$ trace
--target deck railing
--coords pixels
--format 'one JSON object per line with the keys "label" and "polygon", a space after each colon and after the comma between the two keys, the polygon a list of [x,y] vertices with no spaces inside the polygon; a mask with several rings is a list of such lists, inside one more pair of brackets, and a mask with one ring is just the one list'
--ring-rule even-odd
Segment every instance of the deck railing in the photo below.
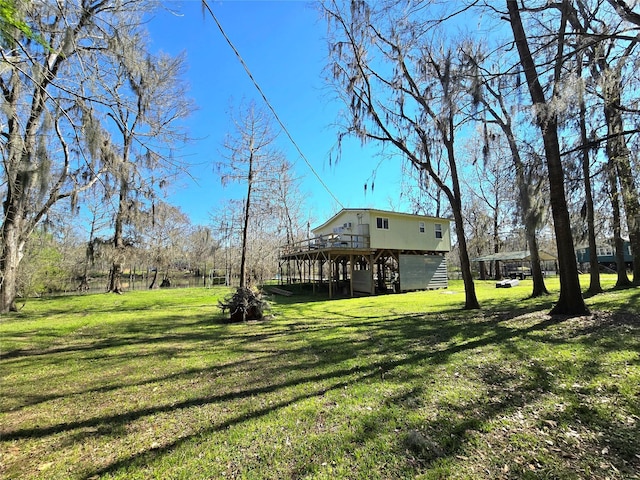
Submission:
{"label": "deck railing", "polygon": [[281,249],[282,254],[286,255],[317,250],[336,249],[368,249],[370,244],[370,239],[368,235],[361,235],[341,233],[339,234],[329,234],[303,240],[284,245]]}

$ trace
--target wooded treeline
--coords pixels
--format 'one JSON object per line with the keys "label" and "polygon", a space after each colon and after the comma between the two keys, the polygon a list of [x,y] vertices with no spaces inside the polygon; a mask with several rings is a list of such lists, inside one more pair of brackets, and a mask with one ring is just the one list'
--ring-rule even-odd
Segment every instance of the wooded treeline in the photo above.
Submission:
{"label": "wooded treeline", "polygon": [[[553,313],[585,314],[575,255],[576,246],[589,245],[594,256],[598,242],[613,242],[621,255],[623,238],[628,236],[635,262],[631,280],[622,261],[618,262],[618,286],[640,284],[640,203],[638,197],[638,35],[640,12],[624,0],[560,0],[556,2],[421,1],[379,1],[322,2],[320,9],[329,26],[328,82],[345,105],[337,144],[347,135],[375,143],[404,171],[408,188],[398,193],[398,201],[408,202],[415,213],[452,217],[455,224],[459,270],[465,283],[467,309],[479,307],[474,288],[475,268],[471,258],[487,253],[528,248],[535,258],[540,246],[557,254],[562,293]],[[184,58],[150,53],[143,19],[159,5],[154,0],[60,0],[2,1],[10,7],[2,17],[0,87],[2,94],[1,126],[3,219],[0,234],[0,312],[14,310],[16,296],[52,289],[41,280],[58,275],[44,268],[53,257],[82,286],[99,273],[109,291],[121,292],[123,275],[154,270],[154,286],[175,271],[207,276],[215,266],[215,275],[260,281],[274,275],[278,245],[306,235],[310,224],[292,167],[280,152],[269,148],[264,156],[256,146],[276,139],[263,112],[243,107],[233,117],[236,127],[211,163],[219,162],[220,179],[247,186],[246,195],[212,212],[211,226],[191,225],[186,213],[161,201],[162,194],[184,167],[174,153],[189,140],[182,123],[192,108],[183,83]],[[533,261],[533,295],[547,293],[539,262]],[[600,292],[598,268],[591,268],[590,292]],[[72,227],[81,222],[83,233]]]}
{"label": "wooded treeline", "polygon": [[[109,289],[119,291],[128,227],[152,210],[158,191],[175,172],[171,149],[187,139],[179,123],[191,109],[181,79],[183,59],[148,52],[143,17],[155,6],[153,1],[129,0],[116,2],[83,0],[58,2],[37,1],[11,2],[13,18],[21,22],[4,22],[2,41],[2,70],[0,74],[0,89],[2,93],[3,218],[0,240],[0,312],[14,309],[21,281],[21,265],[29,241],[48,224],[52,225],[62,203],[66,202],[67,215],[75,213],[82,201],[92,206],[92,235],[97,217],[103,217],[113,231]],[[22,21],[29,28],[18,28]]]}
{"label": "wooded treeline", "polygon": [[[356,136],[364,142],[375,142],[400,155],[431,195],[421,197],[429,206],[415,205],[429,212],[440,208],[441,195],[448,200],[448,210],[455,222],[461,273],[465,284],[467,308],[477,308],[470,255],[483,253],[482,244],[501,251],[501,240],[521,230],[533,258],[534,296],[547,292],[537,258],[539,233],[552,225],[561,283],[560,298],[551,313],[578,314],[587,313],[579,283],[574,245],[588,243],[595,255],[597,241],[613,239],[622,254],[622,235],[628,235],[634,260],[633,284],[640,284],[640,212],[637,187],[638,61],[637,53],[639,14],[624,0],[589,0],[546,2],[429,1],[411,2],[390,0],[382,2],[323,2],[323,10],[330,26],[330,60],[328,72],[335,91],[346,105],[340,136]],[[618,265],[618,286],[630,284],[623,262]],[[600,291],[598,268],[592,268],[590,291]],[[480,173],[472,184],[467,179]]]}
{"label": "wooded treeline", "polygon": [[[120,253],[122,260],[121,286],[122,290],[167,287],[227,285],[240,284],[243,231],[242,227],[245,211],[243,201],[230,200],[212,212],[211,224],[206,226],[193,224],[185,213],[178,208],[161,201],[154,203],[154,213],[141,217],[139,222],[127,229],[124,250]],[[116,253],[112,238],[106,236],[111,229],[111,220],[101,226],[99,217],[95,219],[95,229],[92,237],[84,219],[78,217],[73,222],[67,218],[46,222],[35,230],[26,246],[19,273],[18,292],[20,297],[66,292],[103,291],[108,289],[112,264]],[[255,204],[247,232],[246,266],[246,284],[254,286],[273,279],[277,273],[279,248],[287,241],[282,224],[275,216],[281,213],[275,209],[260,210],[260,203]],[[302,238],[307,234],[298,229],[294,238]]]}
{"label": "wooded treeline", "polygon": [[[260,281],[274,274],[278,246],[300,232],[300,200],[290,163],[279,153],[257,161],[253,181],[257,196],[255,204],[232,201],[212,213],[211,226],[191,225],[187,214],[162,201],[164,191],[188,168],[176,153],[189,140],[183,121],[194,108],[184,85],[184,57],[151,52],[145,22],[162,3],[154,0],[68,0],[59,2],[2,0],[0,39],[2,43],[0,79],[3,106],[0,119],[3,166],[1,190],[4,216],[0,233],[0,313],[16,309],[16,296],[88,287],[92,278],[104,283],[106,290],[118,293],[142,274],[151,287],[170,284],[170,275],[193,275],[203,279],[222,274],[228,282],[237,277]],[[230,157],[229,172],[219,174],[224,181],[233,169],[238,180],[243,180],[241,156],[248,152],[238,147],[238,154]],[[239,273],[236,267],[250,256],[250,271]],[[226,155],[222,151],[208,159],[214,176],[214,164]],[[240,145],[244,140],[242,133],[228,138]],[[238,220],[251,214],[251,226]],[[238,238],[251,245],[239,249]],[[260,195],[268,181],[269,195]]]}

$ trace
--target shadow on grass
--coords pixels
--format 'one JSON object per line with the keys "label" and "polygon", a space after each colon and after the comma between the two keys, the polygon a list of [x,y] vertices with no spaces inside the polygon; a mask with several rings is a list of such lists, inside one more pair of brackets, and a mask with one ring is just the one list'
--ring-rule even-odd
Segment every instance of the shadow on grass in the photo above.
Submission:
{"label": "shadow on grass", "polygon": [[[213,315],[207,313],[203,318],[197,317],[193,320],[184,321],[184,316],[178,313],[174,313],[153,321],[137,320],[118,326],[116,331],[112,331],[110,327],[101,328],[95,327],[88,333],[73,333],[77,338],[75,342],[73,338],[63,337],[61,345],[55,345],[55,340],[60,338],[60,333],[52,329],[48,330],[44,329],[33,333],[40,339],[40,343],[48,343],[47,346],[35,348],[18,348],[4,351],[0,351],[0,360],[8,360],[68,353],[94,352],[98,357],[100,351],[139,344],[167,343],[171,341],[195,341],[205,339],[215,341],[220,331],[211,328],[205,332],[196,332],[189,329],[205,326],[213,326],[227,324],[226,319],[222,313]],[[181,333],[170,332],[171,325],[181,321],[181,330],[187,330]],[[89,343],[85,341],[99,336],[102,329],[109,338],[99,338]],[[130,309],[120,309],[119,313],[132,311]],[[149,310],[137,306],[134,310]],[[42,342],[44,337],[49,337],[49,342]]]}
{"label": "shadow on grass", "polygon": [[[519,350],[513,341],[543,331],[559,323],[554,319],[548,319],[523,329],[505,327],[488,320],[466,328],[477,333],[482,330],[485,337],[443,348],[411,354],[402,359],[377,361],[347,369],[337,369],[322,375],[303,376],[264,388],[246,390],[229,397],[195,399],[191,404],[196,405],[284,390],[291,386],[307,383],[311,386],[330,379],[330,384],[252,412],[234,417],[195,434],[116,462],[87,476],[113,473],[125,467],[146,465],[159,455],[165,454],[198,437],[222,431],[234,425],[258,418],[306,399],[323,396],[328,393],[368,381],[376,381],[399,367],[424,363],[429,365],[446,364],[449,358],[455,354],[469,352],[489,345],[500,346],[528,365],[525,370],[516,372],[491,364],[481,366],[479,370],[480,388],[486,388],[486,396],[472,402],[452,403],[444,401],[440,403],[438,416],[427,424],[406,425],[406,430],[419,431],[438,446],[436,452],[404,440],[397,445],[400,456],[404,447],[413,452],[417,467],[426,469],[433,461],[456,457],[467,443],[496,418],[512,414],[555,390],[553,374],[537,361],[531,361],[526,353]],[[620,430],[597,423],[596,427],[601,435],[595,444],[599,448],[610,446],[617,465],[623,469],[634,461],[633,440],[639,432],[637,427],[628,427],[619,442]],[[373,440],[386,426],[387,420],[377,412],[365,413],[356,421],[353,436],[346,442],[361,445]],[[394,350],[395,341],[411,332],[409,339],[417,340],[413,323],[419,320],[417,316],[413,318],[405,318],[398,322],[406,328],[395,328],[384,322],[365,322],[368,330],[384,327],[384,336],[390,340],[384,350],[388,353]],[[341,351],[348,348],[351,352],[361,350],[371,351],[376,342],[367,341],[355,346],[347,342],[328,345],[320,341],[313,346],[314,351],[326,352],[329,347]],[[458,327],[440,331],[439,345],[455,337],[473,338],[475,336]],[[563,477],[575,473],[573,467],[553,464],[548,474]],[[387,401],[397,404],[410,405],[408,398],[420,395],[413,391]],[[585,364],[581,375],[586,377],[596,373],[592,364]],[[568,421],[576,422],[576,416],[570,410],[566,415]],[[594,426],[587,416],[582,416],[583,425]],[[519,473],[526,476],[528,463],[524,463]],[[341,361],[331,354],[331,361]],[[542,418],[535,427],[541,427]],[[518,432],[511,432],[510,436],[516,436]],[[567,368],[575,368],[572,362]],[[176,405],[182,408],[190,405]]]}
{"label": "shadow on grass", "polygon": [[[152,357],[164,351],[171,356],[185,349],[192,351],[231,342],[238,359],[159,375],[61,394],[44,395],[29,405],[68,395],[116,391],[123,388],[198,378],[202,373],[231,374],[244,366],[254,377],[230,391],[193,397],[114,414],[100,415],[74,421],[3,431],[2,442],[69,434],[84,428],[94,428],[99,436],[121,432],[126,425],[139,419],[196,407],[233,402],[277,393],[280,400],[244,413],[234,414],[185,436],[113,461],[86,474],[84,478],[116,473],[121,469],[145,465],[191,441],[267,415],[303,401],[369,382],[410,382],[422,378],[436,367],[449,365],[489,347],[505,352],[521,366],[516,372],[491,360],[474,367],[479,389],[486,394],[480,398],[462,401],[439,400],[436,416],[426,423],[405,423],[404,431],[418,431],[425,438],[432,438],[438,447],[432,452],[423,444],[408,444],[401,438],[396,446],[398,455],[403,456],[408,447],[415,461],[410,468],[416,473],[443,459],[453,459],[498,417],[509,415],[549,394],[567,394],[557,385],[549,369],[516,344],[522,340],[552,345],[576,341],[615,351],[621,343],[602,346],[600,341],[608,325],[591,323],[574,329],[571,338],[558,338],[557,329],[566,320],[544,316],[532,319],[526,315],[540,309],[540,302],[517,307],[518,303],[506,301],[475,316],[453,309],[433,316],[387,314],[369,318],[346,314],[323,324],[303,322],[296,325],[294,320],[224,326],[212,324],[210,316],[196,316],[180,323],[180,331],[167,331],[167,325],[175,325],[181,321],[180,315],[166,316],[163,320],[119,327],[111,332],[112,337],[45,349],[19,352],[6,356],[2,360],[34,358],[44,362],[66,362],[70,356],[97,361],[118,356],[124,360],[145,355],[135,348],[147,346]],[[543,419],[561,424],[573,422],[578,418],[586,425],[594,425],[603,435],[596,443],[599,448],[610,445],[615,449],[616,465],[622,469],[633,460],[628,443],[638,431],[637,426],[628,426],[621,437],[590,411],[567,410],[560,414],[546,413]],[[373,411],[358,418],[352,434],[345,442],[363,444],[369,442],[392,422],[381,413]],[[409,399],[422,397],[426,394],[412,387],[388,400],[388,404],[411,410],[417,408]],[[598,365],[566,363],[561,369],[578,369],[584,378],[599,373]],[[636,328],[638,319],[631,317],[611,317],[610,326],[625,325]],[[571,473],[568,467],[556,465],[556,474]],[[287,359],[287,377],[282,378],[283,359]],[[422,368],[408,371],[409,366]],[[572,409],[580,404],[571,402]],[[345,329],[356,329],[346,334]]]}
{"label": "shadow on grass", "polygon": [[[490,343],[509,332],[513,334],[518,332],[509,329],[502,331],[498,325],[493,335],[476,341],[453,346],[441,351],[431,349],[433,345],[449,342],[452,337],[471,338],[479,336],[487,328],[495,325],[495,320],[458,324],[432,324],[420,322],[422,315],[407,316],[400,318],[390,315],[358,322],[358,328],[366,328],[367,336],[361,340],[333,338],[345,324],[340,323],[332,327],[324,325],[306,325],[295,329],[295,333],[304,335],[304,345],[297,348],[288,348],[286,354],[299,359],[311,351],[318,355],[319,360],[312,362],[298,362],[288,367],[290,371],[306,371],[310,368],[332,366],[367,353],[390,354],[406,348],[406,340],[416,340],[412,347],[422,344],[421,350],[427,349],[423,354],[410,356],[407,360],[387,362],[379,361],[370,366],[374,372],[391,369],[400,365],[432,356],[446,362],[446,355]],[[82,361],[94,361],[135,358],[150,356],[172,355],[182,350],[174,345],[214,345],[219,342],[235,339],[245,353],[264,353],[273,358],[280,356],[283,352],[260,349],[260,341],[282,337],[286,340],[291,334],[290,330],[268,333],[247,333],[243,330],[235,334],[232,328],[208,328],[204,330],[196,328],[203,325],[210,326],[210,319],[195,319],[182,325],[186,331],[181,333],[166,333],[167,325],[177,320],[168,316],[160,322],[141,322],[136,325],[134,336],[129,325],[112,332],[110,338],[70,345],[41,349],[10,352],[2,357],[4,365],[10,365],[10,360],[32,357],[40,357],[41,366],[64,364],[72,357]],[[188,369],[164,376],[150,378],[140,382],[122,382],[85,390],[73,390],[73,395],[85,393],[111,391],[130,386],[143,385],[211,371],[219,372],[233,369],[249,360],[233,362],[196,369]],[[120,416],[111,417],[17,432],[5,432],[3,439],[46,435],[70,429],[116,421]],[[336,370],[327,375],[296,378],[284,384],[249,390],[247,396],[255,395],[294,385],[357,373],[360,367]],[[201,403],[214,403],[244,397],[245,393],[234,396],[209,397],[192,400],[174,408],[184,408]],[[23,403],[23,407],[63,397],[69,393],[58,395],[41,395]],[[127,413],[123,418],[127,420],[168,410],[162,406],[157,409]],[[136,346],[155,347],[147,353],[135,350]],[[160,348],[166,344],[172,348]],[[350,315],[347,320],[357,318]]]}

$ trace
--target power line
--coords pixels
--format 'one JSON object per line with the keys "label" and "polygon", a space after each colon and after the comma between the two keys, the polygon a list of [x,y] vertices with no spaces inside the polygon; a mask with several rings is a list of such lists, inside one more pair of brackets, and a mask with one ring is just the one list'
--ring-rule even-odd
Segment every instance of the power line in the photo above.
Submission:
{"label": "power line", "polygon": [[202,0],[204,6],[213,19],[222,35],[236,56],[255,87],[262,97],[265,103],[278,123],[309,168],[323,187],[340,207],[344,209],[344,206],[332,192],[311,164],[302,151],[280,118],[256,80],[252,74],[244,60],[230,39],[227,35],[219,21],[208,4],[206,0]]}

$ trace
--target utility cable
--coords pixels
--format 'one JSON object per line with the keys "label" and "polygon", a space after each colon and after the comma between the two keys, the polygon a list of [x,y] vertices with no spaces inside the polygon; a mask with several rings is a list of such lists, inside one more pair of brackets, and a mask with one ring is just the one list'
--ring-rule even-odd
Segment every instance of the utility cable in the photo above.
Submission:
{"label": "utility cable", "polygon": [[206,0],[202,0],[203,5],[209,13],[213,19],[222,35],[236,56],[255,87],[262,97],[265,103],[282,129],[307,165],[323,187],[340,207],[344,209],[344,206],[332,192],[311,164],[302,151],[280,118],[258,83],[252,74],[246,63],[224,30],[221,24],[208,4]]}

